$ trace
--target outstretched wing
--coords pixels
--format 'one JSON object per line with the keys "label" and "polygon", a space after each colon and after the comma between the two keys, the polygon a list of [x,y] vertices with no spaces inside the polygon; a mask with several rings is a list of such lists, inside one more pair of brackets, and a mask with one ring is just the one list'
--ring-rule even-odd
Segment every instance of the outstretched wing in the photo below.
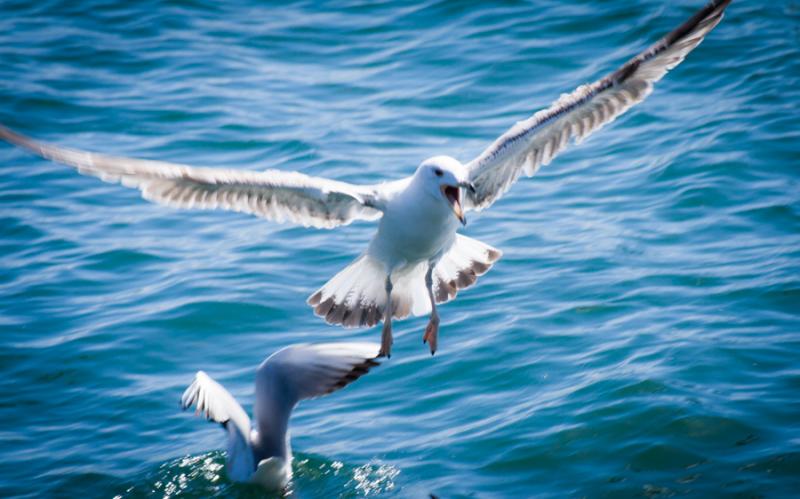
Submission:
{"label": "outstretched wing", "polygon": [[[280,386],[286,403],[293,405],[300,400],[322,396],[344,387],[368,372],[373,367],[379,365],[376,359],[381,348],[378,344],[366,342],[349,342],[343,343],[300,344],[287,347],[275,353],[263,362],[257,371],[257,385],[268,380],[270,384]],[[259,405],[260,390],[257,389],[256,404]]]}
{"label": "outstretched wing", "polygon": [[220,209],[248,213],[277,222],[287,221],[307,226],[330,228],[346,224],[358,219],[372,220],[382,216],[376,205],[380,191],[374,186],[360,186],[292,172],[270,170],[261,172],[242,170],[195,167],[165,162],[111,156],[60,147],[36,141],[0,125],[0,138],[48,159],[74,167],[81,173],[98,177],[103,181],[120,183],[126,186],[139,189],[146,200],[173,207],[188,209]]}
{"label": "outstretched wing", "polygon": [[547,165],[571,140],[578,142],[648,96],[654,84],[686,57],[720,21],[730,0],[713,0],[683,24],[650,47],[633,58],[617,70],[596,82],[579,87],[570,94],[564,94],[548,108],[538,112],[528,119],[516,124],[467,165],[470,179],[476,190],[467,194],[467,206],[478,211],[490,205],[510,188],[523,171],[528,176],[534,175],[541,165]]}
{"label": "outstretched wing", "polygon": [[228,474],[233,481],[248,481],[256,468],[250,442],[251,422],[245,411],[228,391],[204,372],[198,371],[191,385],[186,389],[181,398],[181,406],[183,411],[196,404],[196,414],[202,414],[206,419],[222,424],[228,433],[227,458],[226,463]]}

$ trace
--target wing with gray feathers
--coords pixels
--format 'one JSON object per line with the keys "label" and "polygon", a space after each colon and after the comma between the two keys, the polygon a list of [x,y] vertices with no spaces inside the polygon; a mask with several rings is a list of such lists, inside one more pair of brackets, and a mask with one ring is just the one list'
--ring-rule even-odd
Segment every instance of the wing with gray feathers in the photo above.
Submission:
{"label": "wing with gray feathers", "polygon": [[282,386],[292,405],[300,400],[322,396],[344,387],[368,372],[373,367],[379,365],[376,359],[380,349],[379,344],[366,342],[352,342],[348,343],[329,343],[293,345],[277,352],[264,361],[258,370],[257,378],[269,377]]}
{"label": "wing with gray feathers", "polygon": [[679,64],[720,21],[730,0],[713,0],[686,22],[612,73],[594,83],[581,86],[570,94],[564,94],[548,108],[538,112],[528,119],[516,124],[467,165],[471,181],[475,187],[475,192],[467,193],[467,206],[476,210],[486,208],[507,191],[522,172],[531,177],[543,165],[547,165],[572,140],[577,143],[647,97],[655,84],[666,72]]}
{"label": "wing with gray feathers", "polygon": [[181,408],[185,410],[196,404],[196,413],[201,414],[208,420],[222,424],[228,433],[228,438],[226,467],[230,478],[236,481],[247,481],[256,469],[250,443],[251,422],[245,411],[228,391],[204,372],[198,371],[193,381],[183,394],[181,400]]}
{"label": "wing with gray feathers", "polygon": [[219,209],[248,213],[277,222],[287,221],[307,226],[330,228],[347,224],[357,219],[372,220],[382,216],[377,207],[379,192],[376,186],[360,186],[297,173],[274,170],[260,172],[243,170],[194,167],[157,161],[111,156],[59,147],[39,142],[0,125],[0,138],[45,158],[74,167],[81,173],[98,177],[103,181],[120,183],[126,186],[139,189],[146,200],[176,208]]}

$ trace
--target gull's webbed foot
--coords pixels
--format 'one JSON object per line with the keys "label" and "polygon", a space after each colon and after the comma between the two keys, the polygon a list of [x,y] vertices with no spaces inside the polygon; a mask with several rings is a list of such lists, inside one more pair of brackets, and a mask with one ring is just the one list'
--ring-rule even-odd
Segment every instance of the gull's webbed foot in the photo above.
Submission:
{"label": "gull's webbed foot", "polygon": [[423,336],[423,342],[428,344],[432,355],[434,355],[437,349],[438,341],[439,321],[438,317],[433,317],[429,322],[426,328],[425,332]]}

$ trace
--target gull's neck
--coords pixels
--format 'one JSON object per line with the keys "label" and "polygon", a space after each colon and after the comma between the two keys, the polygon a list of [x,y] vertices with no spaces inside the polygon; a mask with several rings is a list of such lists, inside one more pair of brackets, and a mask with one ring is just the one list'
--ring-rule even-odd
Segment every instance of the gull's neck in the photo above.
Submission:
{"label": "gull's neck", "polygon": [[279,457],[283,459],[291,459],[292,454],[288,429],[290,415],[295,403],[291,396],[285,392],[285,388],[270,378],[264,379],[257,379],[256,386],[256,399],[254,407],[255,428],[257,433],[253,438],[252,444],[257,464],[261,460],[271,457]]}

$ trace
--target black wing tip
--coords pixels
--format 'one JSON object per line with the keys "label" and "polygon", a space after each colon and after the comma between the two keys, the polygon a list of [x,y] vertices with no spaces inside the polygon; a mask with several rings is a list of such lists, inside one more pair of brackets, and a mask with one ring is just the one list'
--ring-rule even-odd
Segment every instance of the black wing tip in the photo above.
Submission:
{"label": "black wing tip", "polygon": [[732,0],[712,0],[685,22],[668,34],[664,39],[667,46],[671,45],[691,32],[700,24],[707,19],[720,17]]}
{"label": "black wing tip", "polygon": [[377,360],[379,357],[365,359],[364,361],[354,365],[351,369],[334,384],[328,393],[345,387],[369,372],[373,367],[381,365]]}
{"label": "black wing tip", "polygon": [[725,10],[732,0],[712,0],[686,21],[666,35],[648,49],[638,55],[609,76],[608,80],[612,83],[622,83],[635,73],[641,63],[657,55],[684,38],[691,33],[700,25],[709,20],[720,18]]}

